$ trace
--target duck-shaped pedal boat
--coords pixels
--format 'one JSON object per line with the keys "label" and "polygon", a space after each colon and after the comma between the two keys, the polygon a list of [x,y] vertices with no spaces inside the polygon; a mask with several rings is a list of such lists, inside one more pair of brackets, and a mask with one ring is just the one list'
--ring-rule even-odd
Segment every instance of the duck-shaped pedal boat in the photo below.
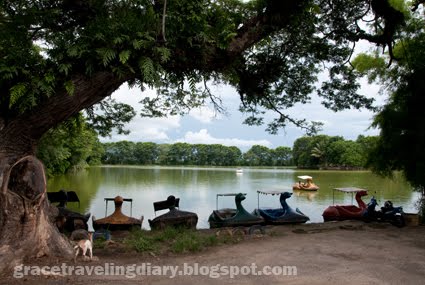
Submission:
{"label": "duck-shaped pedal boat", "polygon": [[228,227],[249,226],[264,224],[265,223],[264,219],[260,216],[254,215],[246,211],[242,205],[242,201],[246,198],[244,193],[239,193],[237,194],[233,193],[227,194],[217,194],[217,200],[219,196],[234,196],[235,198],[236,209],[226,209],[214,210],[209,217],[208,221],[210,225],[210,228]]}
{"label": "duck-shaped pedal boat", "polygon": [[273,195],[280,194],[279,200],[282,208],[259,208],[254,211],[253,214],[263,217],[267,225],[268,224],[273,224],[275,225],[282,224],[306,223],[310,218],[303,213],[297,208],[294,210],[287,204],[286,200],[292,196],[292,193],[288,192],[264,191],[257,191],[258,194],[269,194]]}
{"label": "duck-shaped pedal boat", "polygon": [[344,192],[356,192],[355,199],[359,206],[351,205],[338,205],[330,206],[324,210],[323,215],[324,221],[347,220],[362,220],[363,216],[367,209],[367,205],[362,201],[362,197],[367,195],[367,190],[355,188],[338,188],[334,189],[336,190]]}
{"label": "duck-shaped pedal boat", "polygon": [[[294,184],[293,186],[293,190],[298,190],[313,191],[317,191],[319,188],[313,181],[311,176],[303,175],[305,176],[298,176],[299,179],[301,179],[300,181]],[[301,182],[302,179],[304,181],[306,182]]]}

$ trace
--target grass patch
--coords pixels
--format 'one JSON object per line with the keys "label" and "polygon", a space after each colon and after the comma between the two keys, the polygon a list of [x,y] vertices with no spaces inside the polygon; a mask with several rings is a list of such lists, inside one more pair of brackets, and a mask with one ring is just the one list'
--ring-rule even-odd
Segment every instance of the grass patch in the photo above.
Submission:
{"label": "grass patch", "polygon": [[95,248],[99,248],[101,249],[105,248],[106,239],[103,237],[97,237],[93,242],[93,247]]}
{"label": "grass patch", "polygon": [[179,234],[174,241],[171,246],[171,250],[175,253],[192,252],[197,252],[203,250],[204,248],[213,246],[218,244],[218,240],[215,235],[202,235],[195,231],[184,231]]}
{"label": "grass patch", "polygon": [[156,252],[157,250],[157,245],[155,239],[146,234],[147,232],[148,231],[140,230],[133,230],[128,237],[124,239],[124,244],[128,246],[128,247],[137,251],[138,252]]}
{"label": "grass patch", "polygon": [[129,249],[135,250],[138,252],[150,252],[155,254],[169,252],[177,253],[198,252],[210,247],[216,246],[222,244],[231,244],[239,242],[242,238],[237,238],[230,236],[218,236],[213,232],[206,232],[189,229],[169,227],[161,231],[156,231],[136,230],[131,232],[124,240],[124,244],[126,244]]}

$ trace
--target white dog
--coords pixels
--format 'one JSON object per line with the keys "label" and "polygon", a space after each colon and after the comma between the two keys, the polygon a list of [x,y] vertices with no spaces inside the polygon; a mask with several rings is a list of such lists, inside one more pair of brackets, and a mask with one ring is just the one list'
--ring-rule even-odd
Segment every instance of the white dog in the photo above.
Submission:
{"label": "white dog", "polygon": [[90,260],[94,259],[93,258],[93,233],[88,233],[88,239],[80,240],[78,241],[76,246],[74,246],[74,250],[76,250],[74,260],[75,263],[76,261],[76,259],[79,253],[80,248],[82,251],[82,256],[86,257],[86,253],[89,249],[90,251]]}

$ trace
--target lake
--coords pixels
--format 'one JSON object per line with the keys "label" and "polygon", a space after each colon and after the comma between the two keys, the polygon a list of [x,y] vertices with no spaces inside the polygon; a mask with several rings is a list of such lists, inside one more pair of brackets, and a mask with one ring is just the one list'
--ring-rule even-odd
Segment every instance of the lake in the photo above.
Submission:
{"label": "lake", "polygon": [[[318,171],[277,168],[243,168],[243,173],[237,173],[235,168],[189,167],[139,166],[102,166],[92,167],[78,173],[59,176],[49,179],[48,184],[48,191],[56,191],[63,189],[76,191],[81,201],[80,206],[76,203],[69,203],[67,207],[80,212],[89,212],[98,219],[105,217],[105,205],[104,198],[112,198],[118,195],[133,199],[132,215],[137,218],[144,216],[143,228],[149,229],[148,220],[155,218],[152,202],[165,200],[170,194],[180,198],[180,209],[198,213],[199,220],[197,228],[208,228],[208,217],[216,207],[216,193],[248,193],[243,203],[244,207],[250,212],[258,207],[279,207],[279,196],[261,195],[258,200],[257,190],[276,190],[294,192],[291,198],[286,201],[293,208],[297,207],[310,217],[310,222],[322,222],[322,213],[325,208],[333,203],[333,188],[353,186],[369,190],[369,196],[364,197],[367,204],[373,194],[377,199],[380,206],[387,200],[391,200],[395,206],[402,206],[405,212],[417,212],[415,205],[421,194],[413,191],[401,175],[396,175],[394,180],[380,178],[368,171]],[[321,188],[316,192],[292,191],[292,185],[298,181],[298,175],[312,175],[315,183]],[[335,204],[351,204],[352,195],[335,191],[334,196]],[[218,201],[218,208],[234,207],[234,197],[220,197]],[[124,203],[123,211],[125,215],[130,215],[130,203]],[[109,202],[107,216],[113,212],[113,203]],[[159,211],[158,216],[166,211]],[[88,227],[92,228],[91,219]]]}

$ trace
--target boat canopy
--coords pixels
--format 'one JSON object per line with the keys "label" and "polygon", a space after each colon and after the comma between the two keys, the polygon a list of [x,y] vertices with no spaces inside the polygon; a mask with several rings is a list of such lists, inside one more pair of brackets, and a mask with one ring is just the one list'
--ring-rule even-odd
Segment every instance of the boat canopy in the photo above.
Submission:
{"label": "boat canopy", "polygon": [[354,193],[356,193],[362,191],[367,191],[367,189],[365,189],[354,187],[344,187],[340,188],[334,188],[332,194],[333,192],[333,206],[335,203],[335,191],[338,191],[347,193],[351,193],[351,197],[352,203],[353,205]]}
{"label": "boat canopy", "polygon": [[362,191],[367,191],[367,189],[365,189],[354,187],[344,187],[342,188],[335,188],[333,189],[341,192],[343,192],[350,193]]}
{"label": "boat canopy", "polygon": [[259,202],[260,198],[260,194],[268,195],[272,195],[272,196],[276,195],[280,195],[284,193],[285,192],[289,192],[287,191],[281,190],[283,191],[275,190],[257,190],[257,203],[258,209],[260,208],[260,204]]}
{"label": "boat canopy", "polygon": [[220,194],[216,194],[216,208],[218,211],[218,199],[219,197],[228,196],[237,196],[239,194],[243,194],[245,196],[248,194],[246,193],[218,193]]}
{"label": "boat canopy", "polygon": [[310,176],[304,175],[302,176],[296,176],[300,179],[306,180],[309,179],[311,180],[313,178]]}
{"label": "boat canopy", "polygon": [[279,195],[285,192],[287,192],[287,191],[271,190],[257,190],[257,193],[267,195]]}
{"label": "boat canopy", "polygon": [[[221,193],[223,194],[218,194],[215,196],[235,196],[241,193]],[[242,193],[241,194],[245,195],[248,193]]]}

